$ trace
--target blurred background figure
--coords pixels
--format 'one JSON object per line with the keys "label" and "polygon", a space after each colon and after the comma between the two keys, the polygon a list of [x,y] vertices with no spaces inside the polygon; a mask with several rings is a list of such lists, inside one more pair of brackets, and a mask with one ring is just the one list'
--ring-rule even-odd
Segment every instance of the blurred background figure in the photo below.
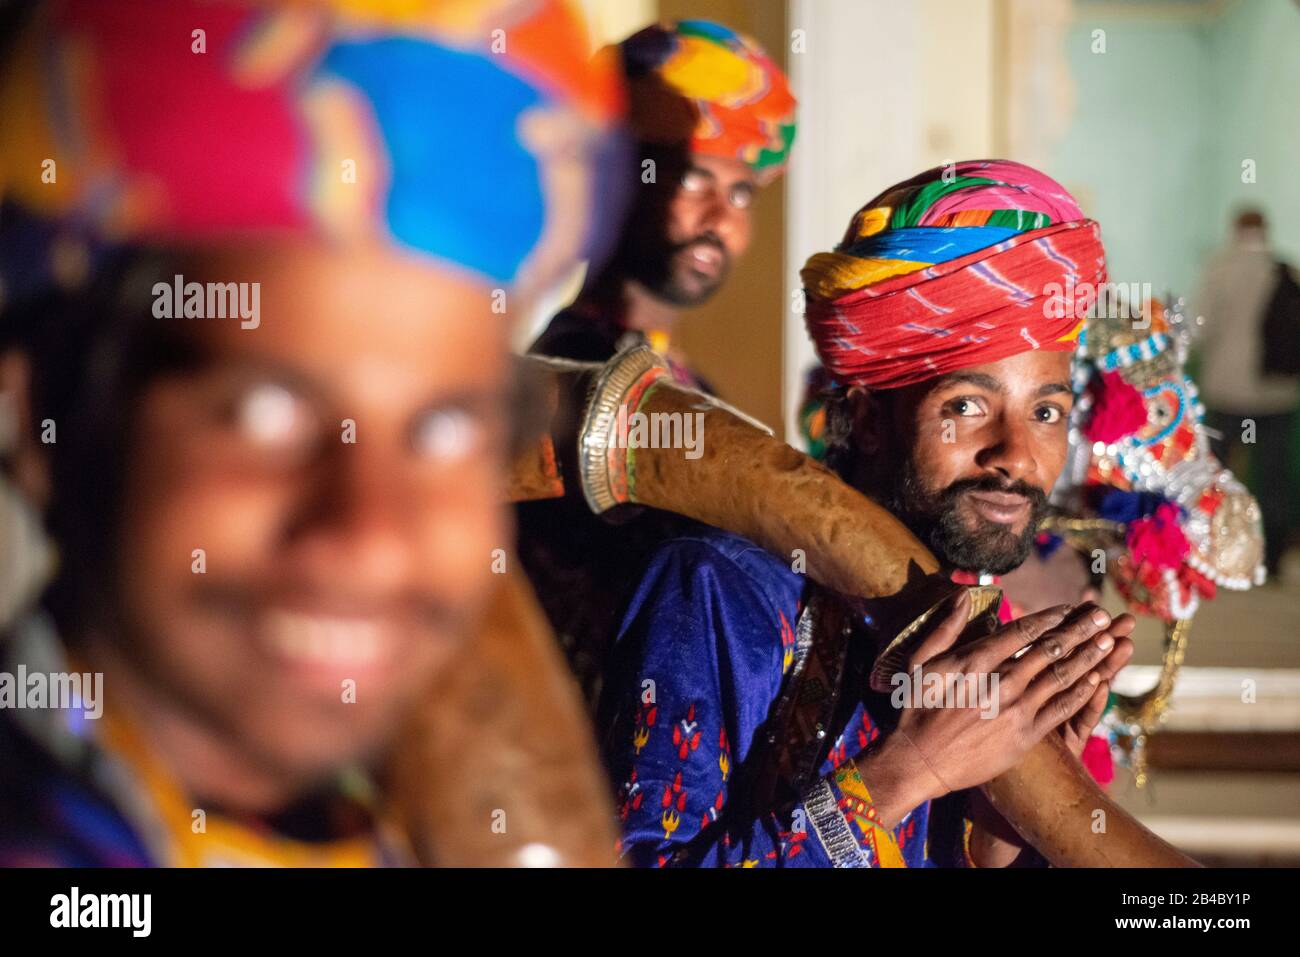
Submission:
{"label": "blurred background figure", "polygon": [[1266,565],[1270,578],[1278,577],[1281,559],[1288,546],[1292,524],[1292,498],[1289,464],[1300,392],[1300,291],[1294,271],[1270,248],[1267,219],[1261,211],[1248,208],[1235,217],[1229,242],[1212,256],[1206,266],[1196,304],[1202,315],[1199,387],[1208,412],[1207,425],[1219,435],[1211,437],[1215,455],[1242,475],[1261,506],[1266,539]]}
{"label": "blurred background figure", "polygon": [[678,381],[699,384],[672,338],[682,310],[704,304],[719,290],[749,246],[752,228],[750,209],[761,187],[772,182],[784,169],[795,134],[795,102],[780,69],[755,42],[716,22],[689,19],[668,27],[652,24],[623,41],[616,50],[629,86],[629,120],[636,139],[633,202],[612,261],[588,277],[577,299],[554,318],[530,350],[539,354],[602,362],[628,346],[647,342],[672,361]]}
{"label": "blurred background figure", "polygon": [[[632,346],[647,344],[667,357],[676,380],[713,392],[674,339],[685,310],[709,304],[727,283],[755,236],[750,207],[784,172],[796,133],[796,104],[782,71],[755,41],[725,25],[707,20],[681,20],[669,26],[645,26],[606,54],[617,53],[628,84],[630,128],[637,141],[626,172],[633,200],[612,260],[590,272],[576,300],[553,318],[529,351],[542,355],[601,362]],[[608,642],[612,639],[623,604],[648,551],[674,521],[668,515],[644,516],[617,526],[593,515],[579,490],[571,487],[564,498],[522,503],[517,508],[520,554],[532,583],[591,702],[595,700]],[[718,326],[724,317],[705,313],[684,322]],[[768,248],[780,248],[780,232],[769,228]],[[613,218],[620,210],[610,196],[605,211]],[[770,381],[765,390],[775,399],[778,391]]]}

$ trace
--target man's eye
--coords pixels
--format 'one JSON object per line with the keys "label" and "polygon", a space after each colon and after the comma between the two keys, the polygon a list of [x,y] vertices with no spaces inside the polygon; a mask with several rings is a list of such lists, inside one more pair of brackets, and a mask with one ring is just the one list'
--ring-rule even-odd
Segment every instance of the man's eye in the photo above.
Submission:
{"label": "man's eye", "polygon": [[703,173],[693,170],[687,170],[682,174],[680,182],[681,187],[684,191],[693,192],[702,192],[709,188],[711,184],[711,178]]}
{"label": "man's eye", "polygon": [[754,192],[749,186],[743,186],[732,189],[730,193],[730,202],[733,207],[740,209],[746,209],[752,204],[754,197]]}
{"label": "man's eye", "polygon": [[432,410],[421,417],[414,431],[413,443],[417,454],[427,458],[443,461],[453,461],[467,457],[478,449],[484,437],[484,427],[477,417],[468,410],[456,408]]}
{"label": "man's eye", "polygon": [[278,449],[308,443],[314,433],[313,418],[305,402],[287,387],[273,383],[260,383],[247,388],[236,400],[234,408],[234,425],[242,436],[261,446]]}
{"label": "man's eye", "polygon": [[1063,418],[1064,413],[1058,406],[1042,406],[1037,409],[1035,414],[1038,421],[1047,424],[1054,424],[1060,422]]}
{"label": "man's eye", "polygon": [[958,398],[949,403],[948,407],[953,414],[964,417],[977,416],[983,414],[983,408],[977,400],[970,398]]}

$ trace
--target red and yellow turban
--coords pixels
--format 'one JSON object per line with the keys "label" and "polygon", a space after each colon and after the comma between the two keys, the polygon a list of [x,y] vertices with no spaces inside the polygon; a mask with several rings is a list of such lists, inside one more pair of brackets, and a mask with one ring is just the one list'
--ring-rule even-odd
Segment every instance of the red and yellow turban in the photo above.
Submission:
{"label": "red and yellow turban", "polygon": [[1033,349],[1073,351],[1085,316],[1107,274],[1098,223],[1085,218],[1073,198],[1054,179],[1015,162],[987,160],[936,168],[887,190],[856,213],[837,251],[812,255],[801,272],[807,298],[806,324],[822,362],[840,384],[882,389],[902,387],[962,368],[998,360]]}
{"label": "red and yellow turban", "polygon": [[691,152],[740,160],[750,165],[763,181],[777,177],[785,165],[796,131],[796,102],[779,67],[750,39],[712,21],[686,20],[669,27],[653,25],[633,35],[619,45],[629,85],[630,123],[635,134],[646,143],[686,146]]}

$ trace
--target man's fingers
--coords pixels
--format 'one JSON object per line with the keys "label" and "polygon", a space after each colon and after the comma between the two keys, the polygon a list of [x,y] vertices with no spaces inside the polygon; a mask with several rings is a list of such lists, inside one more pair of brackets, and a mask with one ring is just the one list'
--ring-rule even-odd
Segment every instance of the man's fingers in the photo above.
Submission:
{"label": "man's fingers", "polygon": [[1048,733],[1072,718],[1089,703],[1098,688],[1099,678],[1095,672],[1089,672],[1086,676],[1064,691],[1048,699],[1036,713],[1033,728],[1035,738],[1040,739]]}
{"label": "man's fingers", "polygon": [[912,665],[923,665],[952,647],[968,623],[970,615],[969,610],[971,600],[969,590],[963,589],[956,598],[952,609],[917,647],[911,657]]}
{"label": "man's fingers", "polygon": [[1007,668],[1003,680],[1008,683],[1009,693],[1014,696],[1035,683],[1044,672],[1056,676],[1058,680],[1055,690],[1059,691],[1071,684],[1084,672],[1064,672],[1060,666],[1079,646],[1087,647],[1090,638],[1103,643],[1097,653],[1090,656],[1089,667],[1095,666],[1113,646],[1114,641],[1105,634],[1111,622],[1110,616],[1097,606],[1083,605],[1074,610],[1063,623],[1043,634],[1028,651]]}
{"label": "man's fingers", "polygon": [[[1071,688],[1091,671],[1095,673],[1114,645],[1107,633],[1103,632],[1094,639],[1082,644],[1062,660],[1047,662],[1045,667],[1031,680],[1023,692],[1026,706],[1034,709],[1042,707],[1050,698]],[[1023,660],[1012,667],[1010,681],[1022,680],[1028,672],[1020,668]],[[1028,653],[1025,658],[1038,657],[1037,647]]]}
{"label": "man's fingers", "polygon": [[1097,670],[1103,682],[1110,682],[1130,661],[1134,652],[1134,644],[1127,636],[1115,636],[1113,630],[1108,630],[1108,634],[1115,638],[1115,645],[1097,666]]}
{"label": "man's fingers", "polygon": [[1109,695],[1109,685],[1105,680],[1101,680],[1084,706],[1074,717],[1071,722],[1075,733],[1083,742],[1089,737],[1103,715]]}
{"label": "man's fingers", "polygon": [[1018,651],[1035,641],[1046,632],[1062,623],[1071,609],[1069,605],[1059,605],[1017,619],[981,640],[974,648],[976,660],[982,670],[1001,671],[1003,663]]}
{"label": "man's fingers", "polygon": [[1123,636],[1125,637],[1130,636],[1135,629],[1137,624],[1137,620],[1132,614],[1126,613],[1122,613],[1116,616],[1108,630],[1117,637]]}

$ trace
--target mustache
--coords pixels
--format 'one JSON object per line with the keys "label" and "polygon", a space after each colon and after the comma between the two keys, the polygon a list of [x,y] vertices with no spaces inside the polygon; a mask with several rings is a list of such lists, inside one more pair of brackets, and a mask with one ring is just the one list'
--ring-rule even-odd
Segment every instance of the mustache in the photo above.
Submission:
{"label": "mustache", "polygon": [[958,480],[944,489],[940,496],[944,501],[949,502],[968,492],[986,492],[1018,495],[1026,498],[1036,511],[1045,507],[1047,503],[1047,494],[1040,488],[1023,481],[1005,482],[991,476]]}
{"label": "mustache", "polygon": [[722,256],[725,263],[729,260],[729,255],[725,245],[717,235],[709,230],[689,240],[670,245],[669,252],[674,255],[689,248],[699,245],[708,245],[714,247]]}

